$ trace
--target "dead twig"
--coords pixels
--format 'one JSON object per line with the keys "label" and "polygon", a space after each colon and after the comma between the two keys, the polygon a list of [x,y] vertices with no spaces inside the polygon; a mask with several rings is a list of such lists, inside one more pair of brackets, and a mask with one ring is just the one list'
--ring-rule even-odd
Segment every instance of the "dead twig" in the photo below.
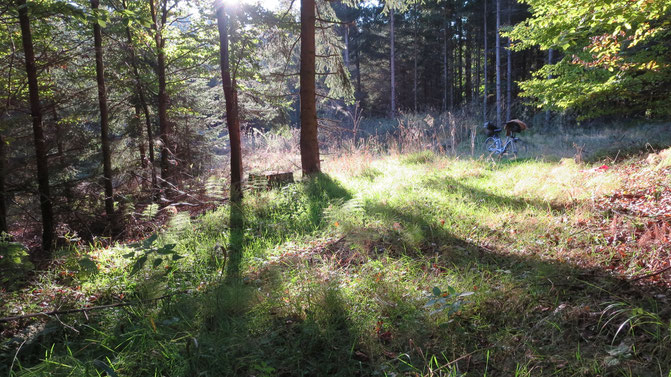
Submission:
{"label": "dead twig", "polygon": [[87,312],[118,307],[130,306],[157,301],[177,295],[188,293],[190,291],[178,291],[155,298],[151,299],[128,302],[122,302],[111,304],[97,306],[63,310],[58,310],[46,312],[34,313],[16,316],[0,318],[0,323],[43,316],[55,316],[60,321],[57,316],[63,314],[82,313],[86,314]]}
{"label": "dead twig", "polygon": [[667,271],[671,270],[671,266],[668,266],[668,267],[661,269],[651,273],[642,275],[637,277],[630,280],[632,282],[640,280],[658,275],[659,275]]}

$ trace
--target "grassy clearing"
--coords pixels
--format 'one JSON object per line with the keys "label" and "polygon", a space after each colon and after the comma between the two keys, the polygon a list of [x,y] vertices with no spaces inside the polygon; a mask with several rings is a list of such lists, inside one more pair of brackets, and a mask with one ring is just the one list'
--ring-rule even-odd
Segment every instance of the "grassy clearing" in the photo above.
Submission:
{"label": "grassy clearing", "polygon": [[[188,292],[142,304],[83,314],[79,313],[24,327],[28,322],[15,322],[16,337],[3,340],[0,356],[0,374],[28,376],[48,375],[189,376],[285,376],[352,375],[469,376],[517,375],[622,376],[668,375],[671,369],[671,325],[666,292],[632,285],[602,270],[622,258],[604,235],[587,226],[610,216],[594,207],[594,200],[623,186],[623,179],[616,168],[596,172],[572,159],[553,162],[529,159],[491,160],[447,157],[428,152],[377,157],[365,150],[325,161],[327,175],[267,192],[248,193],[241,208],[222,207],[195,219],[178,213],[153,242],[154,249],[138,273],[130,272],[139,255],[128,255],[138,246],[121,245],[107,249],[65,250],[56,266],[23,291],[3,294],[3,312],[30,312],[42,308],[29,294],[39,295],[49,307],[159,298],[172,292]],[[84,254],[97,264],[98,274],[81,267]],[[231,229],[230,216],[242,214],[244,227]],[[182,258],[174,261],[158,253],[167,246]]]}

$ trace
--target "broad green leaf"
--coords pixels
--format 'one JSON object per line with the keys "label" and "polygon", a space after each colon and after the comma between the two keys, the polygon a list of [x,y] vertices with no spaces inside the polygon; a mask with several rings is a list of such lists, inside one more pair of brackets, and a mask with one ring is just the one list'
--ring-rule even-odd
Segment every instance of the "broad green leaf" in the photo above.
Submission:
{"label": "broad green leaf", "polygon": [[147,255],[143,255],[143,256],[137,259],[132,268],[130,274],[132,275],[138,272],[143,267],[147,260]]}

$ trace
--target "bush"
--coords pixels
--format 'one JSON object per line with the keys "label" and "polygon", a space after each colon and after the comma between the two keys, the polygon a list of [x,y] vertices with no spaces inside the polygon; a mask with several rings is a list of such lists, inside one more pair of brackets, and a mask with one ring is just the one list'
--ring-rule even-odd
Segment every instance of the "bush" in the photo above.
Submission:
{"label": "bush", "polygon": [[0,286],[10,288],[24,279],[28,272],[34,270],[34,265],[30,262],[27,249],[22,244],[15,242],[11,242],[4,235],[0,235]]}

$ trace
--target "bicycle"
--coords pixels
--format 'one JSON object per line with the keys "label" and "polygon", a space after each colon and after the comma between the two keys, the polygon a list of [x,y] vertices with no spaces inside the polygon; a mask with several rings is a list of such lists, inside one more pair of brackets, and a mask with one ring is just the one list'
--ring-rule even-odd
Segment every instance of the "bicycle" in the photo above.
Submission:
{"label": "bicycle", "polygon": [[[505,154],[514,155],[518,154],[518,147],[516,143],[521,141],[515,134],[516,132],[520,132],[528,127],[523,122],[518,120],[511,120],[502,128],[495,127],[491,122],[487,122],[483,125],[486,128],[488,137],[485,141],[484,145],[486,151],[496,155],[501,156]],[[506,131],[506,137],[504,142],[498,134],[505,129]]]}

